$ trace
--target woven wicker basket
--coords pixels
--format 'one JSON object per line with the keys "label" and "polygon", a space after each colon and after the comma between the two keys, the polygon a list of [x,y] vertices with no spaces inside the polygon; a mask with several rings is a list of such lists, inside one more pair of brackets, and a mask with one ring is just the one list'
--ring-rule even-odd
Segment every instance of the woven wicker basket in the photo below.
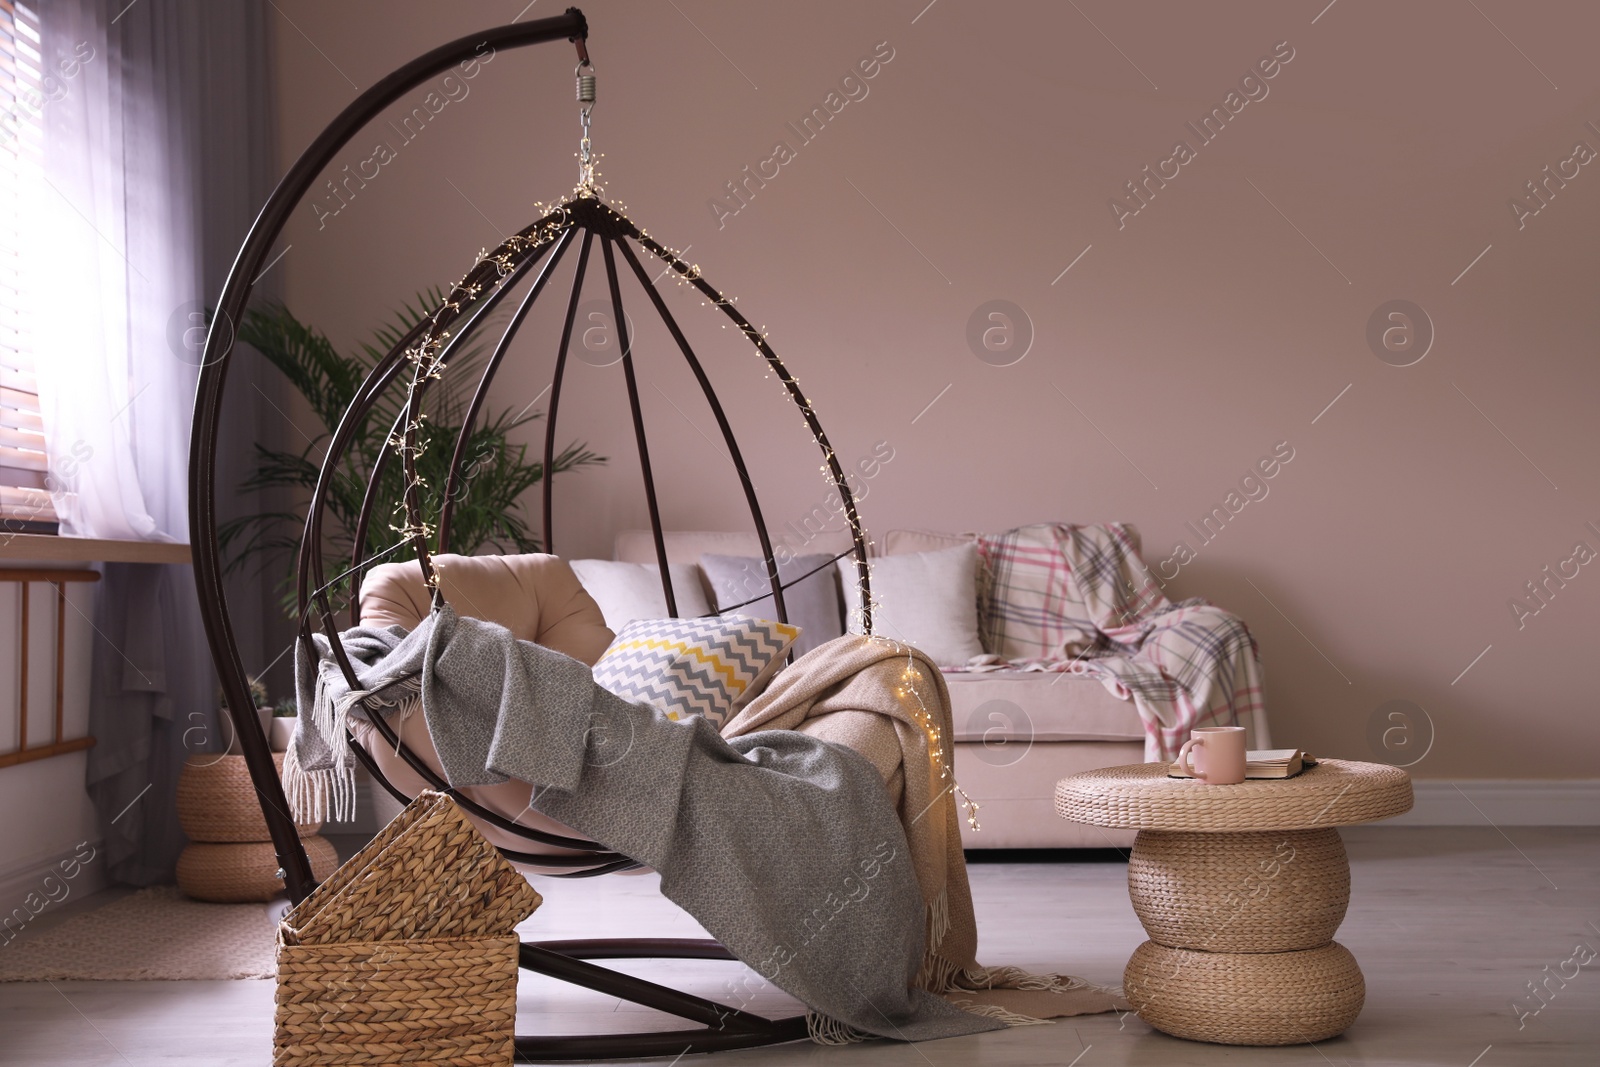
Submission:
{"label": "woven wicker basket", "polygon": [[[188,758],[179,779],[176,795],[176,806],[181,826],[192,842],[264,842],[270,839],[257,794],[242,755],[195,754]],[[303,838],[318,831],[320,824],[314,822],[298,827]],[[272,757],[281,776],[284,754],[278,753]]]}
{"label": "woven wicker basket", "polygon": [[[176,875],[179,888],[188,896],[197,900],[221,903],[264,902],[282,896],[284,888],[275,849],[271,842],[212,843],[193,842],[185,847],[178,861]],[[337,855],[331,843],[318,835],[301,837],[316,878],[327,878],[339,867]]]}
{"label": "woven wicker basket", "polygon": [[427,790],[358,853],[284,917],[282,929],[287,944],[313,944],[446,937],[479,937],[504,935],[536,909],[543,899],[464,816],[452,799]]}
{"label": "woven wicker basket", "polygon": [[518,942],[512,930],[541,904],[540,896],[473,827],[449,797],[426,791],[357,854],[286,915],[279,928],[274,1067],[359,1067],[405,1063],[431,1063],[467,1066],[510,1064],[513,1054]]}
{"label": "woven wicker basket", "polygon": [[1194,1040],[1238,1045],[1283,1045],[1319,1041],[1343,1032],[1355,1021],[1364,1001],[1364,981],[1352,954],[1336,942],[1311,950],[1277,953],[1217,953],[1168,948],[1147,940],[1135,950],[1124,973],[1125,994],[1141,1018],[1165,1033]]}
{"label": "woven wicker basket", "polygon": [[274,1067],[361,1067],[397,1064],[447,1064],[453,1067],[504,1067],[512,1063],[516,1007],[518,939],[513,934],[494,938],[367,942],[309,946],[279,945]]}
{"label": "woven wicker basket", "polygon": [[1219,834],[1141,830],[1129,861],[1128,876],[1132,906],[1151,939],[1162,946],[1212,952],[1280,952],[1318,947],[1329,943],[1344,918],[1350,894],[1350,874],[1345,850],[1337,829],[1321,829]]}

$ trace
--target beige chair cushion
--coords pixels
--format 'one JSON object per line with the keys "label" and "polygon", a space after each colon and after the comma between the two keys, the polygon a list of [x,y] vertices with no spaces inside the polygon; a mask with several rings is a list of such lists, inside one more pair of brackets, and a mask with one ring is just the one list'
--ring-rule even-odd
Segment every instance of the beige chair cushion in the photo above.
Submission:
{"label": "beige chair cushion", "polygon": [[[466,556],[447,554],[432,557],[444,598],[461,615],[504,625],[519,639],[532,641],[593,666],[609,645],[614,635],[605,625],[599,607],[584,590],[568,563],[552,555]],[[372,626],[398,625],[412,630],[429,614],[430,600],[418,561],[373,567],[361,587],[362,624]],[[530,785],[512,779],[499,785],[467,787],[459,791],[488,810],[533,829],[581,839],[582,835],[529,809]],[[351,729],[391,783],[411,797],[429,786],[387,743],[370,723],[352,718]],[[401,740],[438,775],[444,775],[420,710],[407,716],[401,730]],[[574,852],[533,842],[475,819],[478,829],[495,845],[535,854],[570,855]]]}
{"label": "beige chair cushion", "polygon": [[[593,666],[614,638],[597,604],[583,588],[568,563],[558,557],[544,554],[465,556],[446,554],[432,557],[444,598],[460,615],[495,622],[508,628],[519,639],[534,642]],[[420,562],[376,565],[367,575],[361,589],[361,617],[363,625],[415,628],[429,614],[430,598],[422,576]]]}

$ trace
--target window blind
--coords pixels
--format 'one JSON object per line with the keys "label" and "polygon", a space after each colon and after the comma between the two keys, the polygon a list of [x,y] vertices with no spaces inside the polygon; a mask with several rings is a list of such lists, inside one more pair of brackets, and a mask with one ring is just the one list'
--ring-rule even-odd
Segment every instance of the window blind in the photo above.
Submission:
{"label": "window blind", "polygon": [[29,314],[31,277],[25,261],[28,197],[37,193],[42,159],[42,115],[48,101],[44,86],[38,15],[30,6],[16,0],[0,0],[0,531],[56,534],[58,525],[47,488],[48,464],[34,368],[33,332]]}

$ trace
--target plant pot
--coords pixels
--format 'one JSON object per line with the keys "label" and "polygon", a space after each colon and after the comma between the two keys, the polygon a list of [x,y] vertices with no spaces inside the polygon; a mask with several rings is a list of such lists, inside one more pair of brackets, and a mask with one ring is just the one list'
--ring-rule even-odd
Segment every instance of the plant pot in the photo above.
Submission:
{"label": "plant pot", "polygon": [[276,717],[271,719],[269,736],[272,750],[276,752],[287,752],[297,719],[293,717]]}
{"label": "plant pot", "polygon": [[[225,752],[230,755],[242,755],[243,749],[228,711],[224,708],[218,710],[219,727],[222,737],[229,741]],[[256,709],[259,726],[263,737],[270,738],[271,724],[273,720],[274,710],[271,706],[263,706]]]}
{"label": "plant pot", "polygon": [[[283,881],[277,872],[279,863],[244,756],[221,754],[200,754],[189,757],[180,775],[176,795],[176,808],[181,826],[190,839],[179,860],[176,873],[180,889],[193,899],[223,903],[269,900],[283,892]],[[332,845],[316,833],[320,824],[311,822],[295,827],[310,859],[314,877],[324,881],[339,864]],[[281,776],[284,755],[274,755],[273,763]],[[294,720],[276,719],[274,723]]]}

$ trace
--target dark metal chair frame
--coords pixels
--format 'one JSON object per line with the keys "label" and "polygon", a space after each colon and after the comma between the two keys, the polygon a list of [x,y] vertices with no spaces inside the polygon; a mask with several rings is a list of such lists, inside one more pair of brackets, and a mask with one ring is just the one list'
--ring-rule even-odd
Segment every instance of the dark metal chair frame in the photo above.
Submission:
{"label": "dark metal chair frame", "polygon": [[[347,580],[355,590],[366,567],[408,545],[416,555],[436,602],[439,597],[415,466],[423,401],[430,383],[444,373],[450,358],[529,272],[543,262],[486,361],[456,442],[437,527],[439,551],[448,549],[453,504],[464,489],[467,442],[491,383],[515,335],[565,253],[582,236],[554,370],[545,430],[542,502],[546,551],[553,531],[552,463],[562,383],[585,276],[595,242],[600,244],[663,589],[670,614],[677,615],[616,262],[618,254],[641,285],[704,393],[739,477],[772,582],[771,598],[781,621],[788,618],[772,544],[751,479],[721,403],[696,355],[631,245],[644,247],[734,323],[781,381],[818,443],[850,524],[865,630],[872,630],[865,535],[843,472],[803,392],[759,332],[689,266],[595,196],[582,192],[485,254],[444,302],[377,361],[335,430],[309,507],[298,557],[299,639],[309,646],[315,618],[351,688],[359,688],[342,642],[328,590]],[[399,68],[357,98],[307,148],[265,202],[230,272],[208,335],[198,385],[190,454],[191,542],[202,616],[224,693],[292,902],[303,900],[316,884],[252,704],[224,593],[216,511],[216,449],[223,392],[234,345],[233,323],[240,321],[261,268],[293,209],[336,153],[378,113],[419,84],[488,47],[500,50],[565,39],[575,42],[581,67],[587,66],[587,22],[574,7],[561,16],[489,29],[443,45]],[[806,1038],[805,1016],[772,1020],[596,965],[591,960],[638,958],[734,960],[726,948],[711,939],[631,939],[530,942],[520,946],[521,967],[700,1023],[699,1029],[650,1033],[516,1037],[517,1058],[525,1062],[666,1055],[758,1046]],[[406,538],[398,545],[364,557],[381,471],[392,450],[381,453],[356,524],[351,569],[330,579],[324,569],[322,531],[327,493],[356,432],[389,389],[404,385],[407,400],[390,434],[405,473]],[[527,840],[578,852],[559,857],[502,849],[508,859],[559,871],[557,876],[586,877],[639,866],[595,842],[529,829],[488,810],[455,791],[399,739],[381,716],[372,717],[380,734],[431,787],[450,794],[471,815]],[[399,801],[410,799],[386,779],[368,752],[351,740],[358,759]],[[359,621],[359,597],[352,594],[348,618]]]}

